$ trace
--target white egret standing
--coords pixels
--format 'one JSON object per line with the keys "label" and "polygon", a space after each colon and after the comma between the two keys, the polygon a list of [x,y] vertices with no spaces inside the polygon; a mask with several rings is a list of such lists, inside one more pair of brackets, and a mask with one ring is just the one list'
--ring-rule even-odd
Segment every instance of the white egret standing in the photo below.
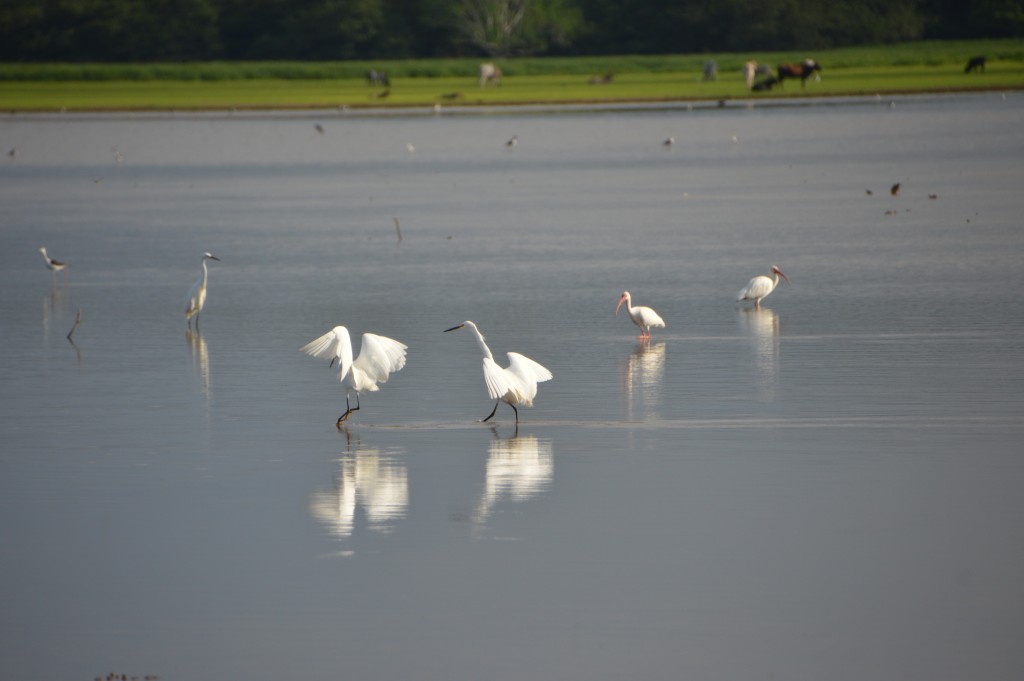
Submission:
{"label": "white egret standing", "polygon": [[624,302],[626,305],[628,314],[634,324],[638,326],[641,330],[640,339],[650,340],[651,336],[650,328],[665,328],[665,322],[652,308],[644,306],[632,307],[631,296],[629,292],[625,291],[622,295],[615,311],[616,316]]}
{"label": "white egret standing", "polygon": [[497,400],[491,414],[482,421],[489,421],[495,414],[500,403],[504,401],[513,408],[518,426],[518,412],[517,405],[531,407],[537,392],[537,383],[552,379],[553,375],[549,370],[533,360],[515,352],[508,352],[509,367],[503,368],[496,363],[490,350],[486,344],[485,339],[473,321],[467,321],[444,331],[449,332],[468,327],[472,331],[483,354],[483,374],[490,398]]}
{"label": "white egret standing", "polygon": [[771,268],[771,275],[758,275],[751,279],[745,287],[738,292],[736,301],[749,300],[754,300],[754,308],[760,308],[761,300],[769,295],[778,286],[780,275],[788,284],[790,282],[787,276],[780,270],[778,266],[774,265]]}
{"label": "white egret standing", "polygon": [[[52,259],[48,255],[45,247],[40,247],[38,250],[42,255],[48,269],[53,272],[54,282],[56,282],[56,272],[61,271],[66,269],[67,265],[66,263]],[[65,272],[65,282],[67,277],[67,272]]]}
{"label": "white egret standing", "polygon": [[199,331],[199,316],[205,304],[206,297],[208,273],[207,269],[206,260],[211,259],[220,261],[220,259],[209,252],[205,252],[201,260],[203,272],[201,277],[195,283],[191,288],[186,298],[185,316],[190,329],[192,317],[196,316],[196,330]]}
{"label": "white egret standing", "polygon": [[[359,355],[353,362],[353,349],[348,329],[343,326],[336,326],[330,331],[299,349],[313,357],[331,357],[331,367],[336,360],[339,364],[339,380],[346,384],[346,410],[338,419],[336,424],[339,429],[352,412],[360,409],[359,396],[360,391],[374,392],[379,390],[378,384],[387,382],[390,374],[403,368],[406,362],[406,345],[390,338],[370,333],[363,333]],[[349,390],[356,392],[357,406],[352,408],[349,401]]]}

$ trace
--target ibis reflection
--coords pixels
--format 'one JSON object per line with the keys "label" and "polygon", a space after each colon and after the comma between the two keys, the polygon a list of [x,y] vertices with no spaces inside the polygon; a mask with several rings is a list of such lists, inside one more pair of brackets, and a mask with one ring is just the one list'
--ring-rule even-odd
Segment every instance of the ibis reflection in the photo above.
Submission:
{"label": "ibis reflection", "polygon": [[737,312],[737,327],[740,333],[750,338],[754,362],[754,378],[761,399],[769,401],[775,398],[779,371],[779,317],[773,310],[766,308],[739,308]]}
{"label": "ibis reflection", "polygon": [[553,476],[553,462],[552,445],[549,440],[541,440],[533,436],[517,436],[509,438],[498,438],[495,430],[496,439],[489,444],[485,488],[473,515],[473,522],[478,525],[485,523],[497,504],[506,497],[515,502],[523,502],[539,494],[549,487]]}
{"label": "ibis reflection", "polygon": [[662,380],[665,372],[666,346],[664,342],[655,343],[641,342],[634,347],[623,370],[623,384],[627,402],[626,417],[630,420],[636,418],[634,412],[634,399],[639,396],[640,404],[645,411],[655,409],[660,404],[662,395]]}
{"label": "ibis reflection", "polygon": [[362,447],[358,441],[349,443],[348,451],[339,459],[339,471],[335,478],[333,490],[313,493],[310,498],[309,507],[311,515],[326,526],[331,535],[341,538],[350,537],[354,532],[361,508],[366,527],[372,532],[387,533],[392,531],[395,521],[405,517],[409,498],[407,469],[404,460],[404,450],[394,449],[384,451],[377,448]]}

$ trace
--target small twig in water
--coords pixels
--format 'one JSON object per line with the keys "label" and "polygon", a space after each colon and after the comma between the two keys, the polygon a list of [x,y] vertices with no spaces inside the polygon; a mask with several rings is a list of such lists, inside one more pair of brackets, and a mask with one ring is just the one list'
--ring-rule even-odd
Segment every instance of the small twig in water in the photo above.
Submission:
{"label": "small twig in water", "polygon": [[68,340],[73,343],[72,337],[77,327],[80,323],[81,319],[81,310],[82,309],[78,308],[75,322],[70,330],[67,335]]}
{"label": "small twig in water", "polygon": [[399,219],[395,216],[393,219],[396,227],[398,242],[402,242],[402,236]]}

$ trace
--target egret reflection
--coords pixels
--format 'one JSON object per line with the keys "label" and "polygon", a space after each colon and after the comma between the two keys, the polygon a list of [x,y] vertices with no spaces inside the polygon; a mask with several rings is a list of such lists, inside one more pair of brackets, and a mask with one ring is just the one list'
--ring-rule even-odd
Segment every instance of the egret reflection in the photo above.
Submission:
{"label": "egret reflection", "polygon": [[533,436],[516,436],[509,438],[498,438],[495,430],[496,439],[490,443],[488,453],[485,487],[473,516],[473,522],[478,525],[485,523],[497,504],[506,497],[515,502],[523,502],[539,494],[549,487],[553,476],[553,462],[552,445],[549,440],[541,440]]}
{"label": "egret reflection", "polygon": [[779,369],[779,316],[771,309],[754,307],[737,309],[737,327],[740,333],[750,339],[754,362],[754,377],[760,397],[767,401],[775,398]]}
{"label": "egret reflection", "polygon": [[211,396],[211,379],[209,365],[208,345],[200,332],[187,329],[185,335],[188,346],[189,345],[192,355],[194,368],[198,373],[200,380],[202,393],[208,407]]}
{"label": "egret reflection", "polygon": [[333,490],[313,493],[310,498],[309,507],[311,515],[326,526],[331,535],[340,538],[350,537],[355,530],[360,508],[368,530],[379,533],[391,533],[395,522],[405,516],[409,498],[407,470],[403,459],[404,451],[399,449],[385,451],[375,448],[362,448],[358,442],[349,444],[349,450],[339,459],[339,471],[335,478]]}
{"label": "egret reflection", "polygon": [[665,370],[666,352],[666,342],[651,344],[648,340],[636,344],[629,357],[623,371],[623,387],[627,402],[626,419],[634,420],[635,398],[639,396],[640,404],[645,410],[654,409],[660,404],[662,395],[662,383]]}

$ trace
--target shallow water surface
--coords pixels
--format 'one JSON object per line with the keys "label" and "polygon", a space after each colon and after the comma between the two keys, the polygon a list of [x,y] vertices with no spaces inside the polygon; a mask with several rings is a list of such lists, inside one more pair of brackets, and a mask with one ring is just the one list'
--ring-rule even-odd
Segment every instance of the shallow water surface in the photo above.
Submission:
{"label": "shallow water surface", "polygon": [[[112,672],[163,678],[449,679],[1005,679],[1024,665],[1019,614],[1024,605],[1024,458],[1024,303],[1011,292],[1024,282],[1024,235],[1020,230],[1024,97],[987,94],[773,107],[370,116],[320,111],[286,115],[12,116],[0,120],[0,144],[19,151],[0,165],[0,426],[0,510],[4,519],[0,656],[11,679],[89,679]],[[334,370],[297,349],[337,324],[393,337],[409,345],[409,363],[336,430],[345,397]],[[517,428],[505,404],[490,423],[477,346],[468,331],[441,333],[468,318],[479,325],[499,362],[516,350],[554,372]],[[182,302],[206,250],[215,253],[200,333],[186,331]],[[757,310],[733,300],[741,286],[776,263],[790,276]],[[615,302],[626,289],[667,321],[646,344]],[[41,244],[71,268],[51,276],[36,250]]]}

